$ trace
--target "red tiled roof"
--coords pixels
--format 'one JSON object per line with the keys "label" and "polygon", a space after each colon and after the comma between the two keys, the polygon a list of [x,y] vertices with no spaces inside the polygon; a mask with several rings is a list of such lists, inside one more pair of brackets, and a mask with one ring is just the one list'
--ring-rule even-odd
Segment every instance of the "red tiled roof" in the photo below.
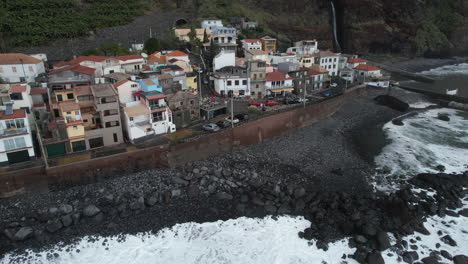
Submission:
{"label": "red tiled roof", "polygon": [[355,58],[348,61],[350,63],[367,63],[367,61],[363,59],[359,58]]}
{"label": "red tiled roof", "polygon": [[113,58],[124,61],[131,60],[142,59],[143,57],[141,55],[137,54],[133,54],[131,55],[119,56],[113,57]]}
{"label": "red tiled roof", "polygon": [[91,87],[88,85],[83,85],[85,86],[80,86],[73,88],[73,90],[75,94],[75,96],[88,95],[92,95]]}
{"label": "red tiled roof", "polygon": [[366,71],[375,71],[380,70],[380,69],[374,66],[365,64],[361,64],[357,66],[354,69]]}
{"label": "red tiled roof", "polygon": [[47,94],[47,89],[45,88],[32,88],[30,91],[30,95],[45,94]]}
{"label": "red tiled roof", "polygon": [[274,81],[287,80],[291,80],[294,78],[290,77],[286,77],[286,74],[281,72],[271,72],[266,74],[266,81]]}
{"label": "red tiled roof", "polygon": [[189,55],[181,51],[177,50],[176,50],[171,52],[165,55],[168,57],[184,56],[188,56]]}
{"label": "red tiled roof", "polygon": [[259,39],[244,39],[243,41],[248,43],[252,43],[261,42],[261,40]]}
{"label": "red tiled roof", "polygon": [[12,85],[9,90],[10,93],[19,93],[26,92],[26,86],[20,85]]}
{"label": "red tiled roof", "polygon": [[69,112],[75,110],[79,110],[80,108],[78,104],[76,102],[72,101],[66,101],[68,102],[63,102],[59,103],[59,106],[63,113],[64,112]]}
{"label": "red tiled roof", "polygon": [[60,67],[68,65],[78,64],[84,61],[88,61],[101,62],[109,58],[110,57],[102,56],[96,56],[92,55],[94,56],[80,56],[74,59],[69,61],[65,61],[59,62],[53,65],[53,67]]}
{"label": "red tiled roof", "polygon": [[163,94],[156,94],[158,95],[154,95],[146,96],[146,98],[150,100],[155,99],[160,99],[165,98],[167,97]]}
{"label": "red tiled roof", "polygon": [[122,80],[118,82],[114,84],[113,83],[114,88],[117,88],[122,85],[124,84],[129,80]]}
{"label": "red tiled roof", "polygon": [[42,62],[42,60],[33,57],[25,54],[19,53],[7,53],[3,54],[0,54],[0,65],[19,64],[36,64]]}
{"label": "red tiled roof", "polygon": [[5,111],[0,111],[0,119],[3,120],[19,118],[24,118],[26,117],[26,113],[24,109],[16,109],[18,110],[13,110],[13,113],[10,115],[5,115]]}
{"label": "red tiled roof", "polygon": [[308,73],[310,75],[319,75],[324,74],[316,70],[309,68]]}
{"label": "red tiled roof", "polygon": [[95,71],[95,69],[84,66],[78,65],[80,64],[74,64],[76,65],[71,65],[66,67],[53,70],[48,73],[50,74],[54,74],[58,72],[69,70],[86,74],[90,75],[94,73]]}

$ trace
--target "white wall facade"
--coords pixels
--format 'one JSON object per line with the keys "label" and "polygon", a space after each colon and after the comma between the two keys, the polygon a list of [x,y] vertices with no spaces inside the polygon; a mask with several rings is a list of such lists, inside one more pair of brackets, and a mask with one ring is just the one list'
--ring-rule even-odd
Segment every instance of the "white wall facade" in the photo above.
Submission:
{"label": "white wall facade", "polygon": [[[12,64],[0,65],[0,77],[7,83],[34,82],[36,77],[40,74],[45,72],[45,67],[43,62],[35,64]],[[21,79],[24,78],[24,80]]]}
{"label": "white wall facade", "polygon": [[298,63],[298,60],[297,56],[293,55],[272,55],[271,58],[271,64],[276,65],[280,64],[281,63],[289,62],[294,63]]}
{"label": "white wall facade", "polygon": [[242,46],[244,50],[262,50],[262,45],[260,41],[254,42],[247,42],[243,40],[242,41]]}
{"label": "white wall facade", "polygon": [[[31,133],[30,125],[28,119],[29,118],[18,118],[14,119],[0,120],[0,135],[4,135],[4,137],[0,139],[0,162],[7,162],[8,160],[7,153],[12,152],[21,151],[27,149],[30,157],[34,157],[35,155]],[[24,123],[24,127],[18,129],[28,134],[20,135],[5,136],[7,132],[7,127],[6,122],[8,121],[17,120],[22,119]],[[18,134],[22,134],[18,130]],[[9,145],[6,141],[10,142]]]}
{"label": "white wall facade", "polygon": [[216,71],[224,67],[229,66],[235,66],[235,51],[225,50],[221,50],[221,51],[218,55],[217,54],[213,60],[213,70]]}
{"label": "white wall facade", "polygon": [[244,77],[246,78],[244,78],[237,76],[229,76],[227,77],[213,77],[214,83],[215,88],[216,92],[222,95],[228,95],[231,91],[234,96],[250,96],[250,78]]}
{"label": "white wall facade", "polygon": [[139,83],[132,81],[127,81],[116,88],[118,92],[119,102],[127,107],[129,103],[134,102],[136,101],[136,97],[132,94],[142,89]]}
{"label": "white wall facade", "polygon": [[211,30],[216,27],[223,27],[223,24],[221,20],[205,20],[201,22],[201,27],[203,28],[207,28]]}
{"label": "white wall facade", "polygon": [[337,76],[338,74],[338,68],[339,60],[339,56],[331,56],[329,57],[321,57],[319,58],[319,62],[320,66],[321,66],[328,71],[330,76]]}

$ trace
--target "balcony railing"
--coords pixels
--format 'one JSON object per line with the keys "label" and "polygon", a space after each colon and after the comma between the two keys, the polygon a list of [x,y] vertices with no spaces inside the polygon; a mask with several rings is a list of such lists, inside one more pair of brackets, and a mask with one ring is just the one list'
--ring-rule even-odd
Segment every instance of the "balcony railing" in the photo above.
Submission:
{"label": "balcony railing", "polygon": [[150,109],[153,110],[166,108],[165,104],[164,106],[162,105],[150,105]]}
{"label": "balcony railing", "polygon": [[15,128],[0,130],[0,136],[4,137],[5,136],[11,136],[21,134],[28,133],[28,131],[26,127],[22,128]]}

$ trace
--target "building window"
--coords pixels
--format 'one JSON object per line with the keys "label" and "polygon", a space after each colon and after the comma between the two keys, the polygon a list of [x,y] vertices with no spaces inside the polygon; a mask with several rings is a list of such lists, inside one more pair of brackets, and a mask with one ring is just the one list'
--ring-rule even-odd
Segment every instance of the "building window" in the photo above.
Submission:
{"label": "building window", "polygon": [[190,104],[193,105],[194,104],[194,100],[190,100]]}
{"label": "building window", "polygon": [[77,126],[73,126],[74,131],[75,130],[78,130],[78,127]]}
{"label": "building window", "polygon": [[185,102],[181,101],[179,102],[180,106],[183,106],[183,103]]}
{"label": "building window", "polygon": [[10,95],[10,99],[13,100],[23,100],[23,98],[22,93],[11,93]]}
{"label": "building window", "polygon": [[253,80],[256,80],[257,78],[257,74],[253,74]]}
{"label": "building window", "polygon": [[239,84],[239,80],[235,80],[235,86],[238,86]]}
{"label": "building window", "polygon": [[111,109],[109,110],[105,110],[104,112],[104,116],[109,116],[116,115],[118,114],[118,110],[116,109]]}
{"label": "building window", "polygon": [[156,122],[163,121],[163,113],[161,112],[155,112],[157,113],[152,113],[152,122]]}
{"label": "building window", "polygon": [[132,121],[134,120],[133,117],[129,117],[129,120]]}
{"label": "building window", "polygon": [[230,80],[227,81],[227,86],[231,86],[232,85],[232,81]]}
{"label": "building window", "polygon": [[30,72],[34,72],[34,70],[32,66],[30,66],[28,67]]}
{"label": "building window", "polygon": [[12,67],[12,70],[15,74],[17,72],[17,68],[16,67]]}
{"label": "building window", "polygon": [[243,80],[242,83],[243,85],[247,85],[247,80]]}
{"label": "building window", "polygon": [[10,119],[5,121],[6,125],[7,130],[8,129],[23,128],[24,126],[24,120],[22,119]]}
{"label": "building window", "polygon": [[115,133],[113,133],[113,136],[114,142],[118,142],[118,135]]}
{"label": "building window", "polygon": [[119,121],[113,121],[109,122],[106,122],[105,125],[106,128],[119,126]]}
{"label": "building window", "polygon": [[68,115],[72,113],[70,112],[66,112],[67,115],[68,113]]}
{"label": "building window", "polygon": [[63,96],[60,94],[57,95],[57,99],[60,103],[60,101],[63,101]]}
{"label": "building window", "polygon": [[10,150],[15,149],[15,144],[14,139],[7,139],[3,140],[3,141],[5,149],[6,150]]}
{"label": "building window", "polygon": [[137,88],[139,86],[136,84],[131,84],[132,89],[133,88]]}
{"label": "building window", "polygon": [[256,84],[256,88],[259,88],[259,84]]}
{"label": "building window", "polygon": [[255,94],[255,92],[252,91],[251,94],[253,97]]}
{"label": "building window", "polygon": [[73,99],[74,97],[73,93],[68,93],[67,95],[67,99]]}

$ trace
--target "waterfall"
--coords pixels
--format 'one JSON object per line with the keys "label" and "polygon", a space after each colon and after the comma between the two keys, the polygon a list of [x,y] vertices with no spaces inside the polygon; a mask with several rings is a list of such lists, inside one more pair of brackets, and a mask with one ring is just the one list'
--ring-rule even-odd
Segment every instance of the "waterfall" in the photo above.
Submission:
{"label": "waterfall", "polygon": [[336,12],[335,7],[333,1],[330,1],[332,10],[333,26],[333,32],[334,40],[335,44],[336,52],[341,52],[341,47],[338,40],[337,31],[337,25]]}

